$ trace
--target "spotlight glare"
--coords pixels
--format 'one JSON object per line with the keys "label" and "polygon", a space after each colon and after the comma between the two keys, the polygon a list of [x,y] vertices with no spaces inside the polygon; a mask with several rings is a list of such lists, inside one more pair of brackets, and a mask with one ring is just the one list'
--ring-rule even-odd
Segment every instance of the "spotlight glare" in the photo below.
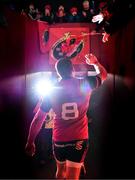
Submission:
{"label": "spotlight glare", "polygon": [[53,85],[51,81],[47,79],[48,80],[45,79],[41,79],[43,80],[39,80],[36,84],[35,87],[36,93],[40,96],[45,97],[43,96],[47,96],[51,93],[53,89]]}

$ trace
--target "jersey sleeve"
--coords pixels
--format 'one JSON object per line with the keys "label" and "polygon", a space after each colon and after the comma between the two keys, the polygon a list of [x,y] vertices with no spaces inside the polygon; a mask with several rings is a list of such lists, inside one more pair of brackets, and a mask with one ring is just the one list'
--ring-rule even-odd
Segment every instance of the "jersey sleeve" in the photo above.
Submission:
{"label": "jersey sleeve", "polygon": [[94,89],[100,86],[101,84],[101,78],[98,76],[87,76],[86,79],[91,89]]}
{"label": "jersey sleeve", "polygon": [[45,112],[49,112],[49,111],[52,107],[51,102],[49,98],[44,98],[42,103],[40,107],[41,110]]}

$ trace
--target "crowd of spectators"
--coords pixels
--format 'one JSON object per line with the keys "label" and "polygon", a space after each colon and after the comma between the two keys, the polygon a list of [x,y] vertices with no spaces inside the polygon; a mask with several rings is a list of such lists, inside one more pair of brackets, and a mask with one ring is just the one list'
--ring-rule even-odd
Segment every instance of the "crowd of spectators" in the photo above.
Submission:
{"label": "crowd of spectators", "polygon": [[[45,0],[6,0],[11,2],[6,4],[11,7],[9,8],[16,11],[20,13],[30,19],[34,21],[42,21],[46,22],[50,24],[59,23],[92,23],[96,23],[95,33],[96,32],[105,32],[105,34],[103,34],[103,42],[104,42],[108,41],[108,37],[113,34],[128,23],[128,21],[134,17],[135,7],[135,1],[133,0],[125,0],[121,2],[121,0],[79,0],[77,4],[74,3],[78,1],[74,1],[72,0],[66,1],[62,0],[63,4],[58,1],[49,0],[48,2]],[[5,3],[4,2],[5,0],[0,1],[0,27],[7,27],[8,23],[4,14],[3,8]],[[21,3],[18,2],[23,2]]]}
{"label": "crowd of spectators", "polygon": [[28,17],[33,20],[38,20],[48,22],[49,24],[58,23],[73,23],[82,22],[89,23],[92,21],[92,17],[101,11],[99,9],[106,5],[106,1],[103,1],[99,3],[96,2],[98,1],[90,0],[92,1],[86,0],[84,0],[81,5],[81,8],[76,7],[78,6],[73,6],[67,10],[65,10],[65,8],[63,4],[60,4],[55,11],[53,9],[51,4],[45,4],[42,8],[42,9],[37,8],[33,2],[29,4],[26,8],[22,10],[22,14]]}

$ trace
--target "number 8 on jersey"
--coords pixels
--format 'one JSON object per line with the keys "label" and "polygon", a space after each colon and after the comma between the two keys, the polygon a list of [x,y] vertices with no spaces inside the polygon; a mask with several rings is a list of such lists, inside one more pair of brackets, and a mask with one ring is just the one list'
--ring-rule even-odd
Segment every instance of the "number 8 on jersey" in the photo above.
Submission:
{"label": "number 8 on jersey", "polygon": [[78,118],[79,114],[78,107],[77,109],[77,104],[73,102],[71,103],[66,103],[62,104],[62,119],[65,120],[69,120]]}

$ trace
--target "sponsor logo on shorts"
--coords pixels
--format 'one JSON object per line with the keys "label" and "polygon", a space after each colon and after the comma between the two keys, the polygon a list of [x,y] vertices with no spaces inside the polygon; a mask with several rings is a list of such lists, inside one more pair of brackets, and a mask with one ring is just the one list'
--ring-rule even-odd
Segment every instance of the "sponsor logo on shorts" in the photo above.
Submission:
{"label": "sponsor logo on shorts", "polygon": [[81,150],[82,149],[82,145],[83,141],[77,141],[76,144],[75,148],[78,150]]}

